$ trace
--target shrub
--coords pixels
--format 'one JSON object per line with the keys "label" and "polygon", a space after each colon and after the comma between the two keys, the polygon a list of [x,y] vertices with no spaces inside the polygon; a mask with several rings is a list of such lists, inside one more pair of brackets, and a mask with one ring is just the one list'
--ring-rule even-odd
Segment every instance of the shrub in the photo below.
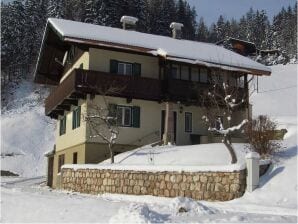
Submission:
{"label": "shrub", "polygon": [[277,123],[271,120],[268,116],[264,115],[260,115],[255,119],[251,120],[247,125],[245,131],[246,134],[248,138],[248,141],[252,150],[259,153],[260,154],[262,158],[267,157],[271,155],[275,152],[279,150],[281,146],[280,142],[276,141],[276,135],[277,131],[276,129]]}

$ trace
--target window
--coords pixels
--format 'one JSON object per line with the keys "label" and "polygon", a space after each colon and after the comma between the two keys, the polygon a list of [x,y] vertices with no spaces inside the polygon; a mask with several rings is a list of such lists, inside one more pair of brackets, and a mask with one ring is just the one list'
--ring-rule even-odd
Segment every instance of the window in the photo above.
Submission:
{"label": "window", "polygon": [[129,75],[140,76],[141,74],[141,64],[137,63],[124,62],[115,60],[110,60],[110,71],[112,74],[116,74]]}
{"label": "window", "polygon": [[76,129],[76,128],[80,127],[81,111],[81,106],[77,107],[74,111],[73,109],[72,120],[72,129]]}
{"label": "window", "polygon": [[140,107],[136,106],[131,107],[127,106],[117,106],[117,124],[120,126],[128,127],[132,127],[139,128],[140,126]]}
{"label": "window", "polygon": [[123,126],[131,126],[131,107],[119,106],[117,108],[117,117],[118,125]]}
{"label": "window", "polygon": [[181,66],[181,80],[189,80],[189,67],[187,66]]}
{"label": "window", "polygon": [[218,130],[222,130],[223,128],[223,117],[222,116],[218,116],[215,122],[215,125],[214,125],[217,131]]}
{"label": "window", "polygon": [[60,173],[61,169],[61,168],[64,164],[65,159],[65,155],[63,154],[61,155],[59,155],[58,160],[58,173]]}
{"label": "window", "polygon": [[77,159],[78,153],[76,152],[74,153],[73,154],[73,164],[77,164]]}
{"label": "window", "polygon": [[120,74],[127,75],[132,75],[132,64],[130,63],[119,62],[118,65],[118,72],[116,73]]}
{"label": "window", "polygon": [[180,79],[180,69],[177,65],[173,65],[171,69],[171,75],[173,79]]}
{"label": "window", "polygon": [[192,113],[188,112],[185,112],[185,132],[192,132]]}
{"label": "window", "polygon": [[199,69],[195,67],[192,67],[191,70],[191,81],[198,82],[200,77],[199,74]]}
{"label": "window", "polygon": [[203,68],[201,68],[200,71],[200,82],[205,83],[209,82],[208,81],[208,78],[207,69]]}
{"label": "window", "polygon": [[63,116],[62,120],[61,118],[60,121],[60,127],[59,132],[60,136],[66,133],[66,116]]}

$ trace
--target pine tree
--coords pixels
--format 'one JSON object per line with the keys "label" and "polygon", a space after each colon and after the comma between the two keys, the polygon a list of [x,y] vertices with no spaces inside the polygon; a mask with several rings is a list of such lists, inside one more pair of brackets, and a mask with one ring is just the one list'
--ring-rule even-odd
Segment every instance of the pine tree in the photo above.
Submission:
{"label": "pine tree", "polygon": [[1,12],[1,48],[2,46],[1,52],[1,56],[2,68],[22,63],[25,55],[23,48],[24,46],[24,42],[23,37],[25,29],[24,30],[25,20],[25,12],[24,5],[22,0],[12,2],[5,5],[1,3],[2,14]]}
{"label": "pine tree", "polygon": [[220,15],[217,22],[216,27],[216,42],[222,40],[224,40],[226,36],[225,23],[224,17],[221,15]]}
{"label": "pine tree", "polygon": [[203,17],[201,17],[198,24],[197,34],[197,38],[195,38],[199,41],[204,42],[208,42],[208,37],[209,33],[208,32],[208,28],[205,24]]}
{"label": "pine tree", "polygon": [[59,0],[50,0],[48,1],[47,10],[47,17],[50,18],[50,17],[57,18],[65,18],[65,7],[64,0],[63,1]]}

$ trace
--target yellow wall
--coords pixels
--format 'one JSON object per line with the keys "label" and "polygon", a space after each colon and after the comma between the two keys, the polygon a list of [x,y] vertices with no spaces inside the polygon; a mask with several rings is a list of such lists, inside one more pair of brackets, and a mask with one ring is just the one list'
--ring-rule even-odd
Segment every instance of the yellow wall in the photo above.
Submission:
{"label": "yellow wall", "polygon": [[77,152],[78,153],[77,162],[79,164],[84,164],[85,162],[85,144],[80,144],[78,145],[73,145],[72,147],[64,149],[65,150],[56,151],[55,155],[54,155],[53,174],[53,186],[55,189],[56,185],[58,170],[58,161],[59,155],[65,154],[65,164],[72,164],[73,162],[73,153]]}
{"label": "yellow wall", "polygon": [[60,81],[60,83],[75,69],[80,67],[81,64],[83,64],[83,69],[88,70],[89,68],[89,52],[84,52],[83,54],[71,67],[63,76]]}
{"label": "yellow wall", "polygon": [[113,51],[103,50],[101,49],[89,48],[90,61],[89,62],[89,69],[97,71],[110,72],[110,60],[112,59],[126,62],[135,63],[140,63],[141,65],[141,76],[143,77],[156,78],[157,80],[159,72],[158,59],[159,58],[155,57],[145,56],[134,54],[125,53]]}
{"label": "yellow wall", "polygon": [[[141,145],[147,144],[160,140],[160,134],[154,134],[154,132],[160,132],[160,127],[161,119],[160,110],[161,106],[158,102],[141,100],[132,100],[132,102],[128,104],[125,98],[113,97],[106,97],[107,103],[110,104],[114,104],[126,106],[140,106],[140,128],[126,127],[119,127],[119,131],[120,133],[117,140],[117,144]],[[88,99],[88,105],[92,106],[93,105],[105,105],[102,96],[97,95],[93,100]],[[98,138],[88,138],[87,141],[90,142],[103,142],[100,137]],[[90,136],[89,128],[87,123],[87,136]],[[141,141],[137,140],[141,139]]]}
{"label": "yellow wall", "polygon": [[79,100],[78,106],[79,104],[81,107],[81,118],[80,127],[76,128],[77,129],[72,129],[72,111],[77,107],[73,106],[72,106],[70,111],[65,112],[66,116],[66,133],[60,136],[59,132],[60,128],[60,120],[63,116],[59,116],[59,119],[57,120],[56,139],[56,151],[59,151],[72,146],[82,143],[84,143],[86,139],[86,123],[83,118],[83,115],[86,114],[86,101],[84,100]]}
{"label": "yellow wall", "polygon": [[[143,145],[152,143],[160,140],[161,132],[161,111],[165,109],[165,104],[152,101],[139,100],[133,99],[131,103],[127,103],[125,98],[113,97],[106,97],[107,104],[114,104],[126,106],[140,106],[140,128],[126,127],[119,127],[119,135],[117,140],[117,144]],[[194,106],[185,106],[176,104],[172,104],[172,110],[177,112],[177,145],[182,145],[191,144],[190,134],[207,135],[208,133],[207,128],[202,119],[204,112],[202,108]],[[185,112],[192,112],[192,133],[185,132]],[[90,108],[89,104],[90,105],[104,105],[103,97],[98,95],[92,100],[88,98],[88,108]],[[91,136],[88,124],[87,125],[87,142],[103,142],[100,137],[96,138],[88,138],[88,136]],[[182,106],[182,110],[180,114],[180,107]]]}

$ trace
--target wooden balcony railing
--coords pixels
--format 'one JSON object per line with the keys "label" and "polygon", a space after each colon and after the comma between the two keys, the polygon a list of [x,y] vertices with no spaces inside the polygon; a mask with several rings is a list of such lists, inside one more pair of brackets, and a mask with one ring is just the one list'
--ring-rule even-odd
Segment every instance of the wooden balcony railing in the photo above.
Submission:
{"label": "wooden balcony railing", "polygon": [[[86,97],[86,94],[100,94],[105,93],[108,95],[123,97],[132,99],[161,100],[161,80],[142,77],[119,75],[103,72],[86,70],[78,69],[74,69],[69,76],[59,84],[59,85],[48,97],[45,101],[45,114],[56,118],[59,114],[63,114],[63,110],[69,108],[71,104],[77,104],[77,99]],[[109,88],[114,90],[112,92],[104,92]]]}
{"label": "wooden balcony railing", "polygon": [[[78,99],[85,98],[87,94],[104,94],[111,96],[123,97],[129,99],[140,99],[158,101],[168,100],[172,101],[191,102],[197,103],[196,102],[200,101],[199,93],[202,93],[206,89],[210,88],[210,84],[199,83],[195,83],[188,81],[171,79],[163,81],[156,79],[141,77],[113,74],[104,72],[79,69],[76,69],[71,72],[67,78],[60,83],[48,97],[45,101],[45,111],[46,115],[57,118],[59,114],[63,115],[65,110],[70,110],[71,105],[78,105]],[[106,92],[104,91],[112,87],[113,92]]]}

